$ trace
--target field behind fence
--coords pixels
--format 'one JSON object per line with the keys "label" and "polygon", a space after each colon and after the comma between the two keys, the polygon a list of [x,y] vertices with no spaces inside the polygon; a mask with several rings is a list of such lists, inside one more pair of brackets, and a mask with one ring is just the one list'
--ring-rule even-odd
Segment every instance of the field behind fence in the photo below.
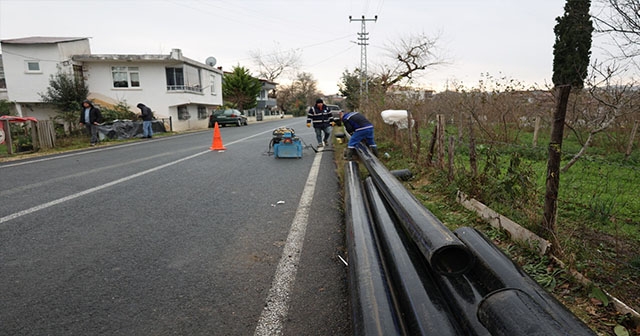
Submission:
{"label": "field behind fence", "polygon": [[[388,153],[399,168],[410,168],[417,174],[424,173],[446,185],[452,196],[459,190],[544,237],[541,231],[551,119],[555,105],[552,91],[513,91],[503,92],[448,92],[426,99],[411,99],[405,96],[391,95],[371,99],[363,109],[364,113],[374,121],[376,136],[381,154]],[[563,143],[561,168],[567,166],[560,174],[558,205],[557,237],[563,260],[636,309],[640,308],[640,192],[640,147],[637,133],[639,113],[629,106],[629,111],[608,111],[585,95],[579,94],[572,97],[567,117]],[[407,129],[385,124],[378,114],[386,109],[407,110],[411,121]]]}

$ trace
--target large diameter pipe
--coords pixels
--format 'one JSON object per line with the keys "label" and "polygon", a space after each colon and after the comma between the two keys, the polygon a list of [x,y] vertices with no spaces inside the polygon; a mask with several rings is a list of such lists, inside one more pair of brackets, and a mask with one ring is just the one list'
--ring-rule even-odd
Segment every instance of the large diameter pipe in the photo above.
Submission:
{"label": "large diameter pipe", "polygon": [[443,294],[447,299],[450,308],[457,319],[462,329],[466,331],[465,336],[492,336],[491,334],[478,319],[477,312],[478,304],[482,301],[484,294],[466,274],[459,274],[451,275],[435,274],[434,277],[440,288]]}
{"label": "large diameter pipe", "polygon": [[435,272],[446,274],[458,274],[470,269],[473,259],[466,246],[411,194],[406,189],[396,177],[392,175],[364,145],[358,144],[356,148],[358,155],[368,170],[376,185],[411,238],[416,244]]}
{"label": "large diameter pipe", "polygon": [[566,329],[566,333],[560,335],[585,335],[594,336],[595,334],[586,324],[579,319],[528,275],[496,246],[483,235],[472,227],[462,227],[454,232],[473,254],[475,261],[474,265],[465,275],[472,279],[484,296],[492,292],[506,288],[514,288],[519,289],[526,293],[556,321],[557,321]]}
{"label": "large diameter pipe", "polygon": [[354,162],[345,163],[345,216],[347,232],[349,279],[351,298],[353,331],[355,335],[404,335],[403,328],[393,301],[392,295],[384,272],[381,258],[376,244],[368,210],[359,176],[358,165]]}
{"label": "large diameter pipe", "polygon": [[405,234],[394,222],[394,218],[370,177],[365,182],[365,188],[376,234],[385,267],[398,303],[405,327],[409,335],[428,335],[451,336],[469,334],[468,332],[462,332],[448,306],[447,301],[439,290],[430,273],[430,268],[416,247]]}
{"label": "large diameter pipe", "polygon": [[478,307],[478,318],[483,325],[490,331],[492,336],[525,336],[574,335],[574,333],[556,320],[528,294],[519,289],[510,288],[506,288],[491,293],[484,298],[480,303]]}

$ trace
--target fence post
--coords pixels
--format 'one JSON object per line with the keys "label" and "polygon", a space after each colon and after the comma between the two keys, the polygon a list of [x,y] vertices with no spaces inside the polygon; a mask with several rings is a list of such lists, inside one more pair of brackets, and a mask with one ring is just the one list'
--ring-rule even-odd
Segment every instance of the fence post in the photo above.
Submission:
{"label": "fence post", "polygon": [[40,142],[38,136],[38,126],[37,122],[33,121],[30,121],[31,129],[32,149],[34,151],[39,149],[40,147]]}
{"label": "fence post", "polygon": [[455,140],[453,135],[451,135],[450,137],[449,135],[448,154],[448,179],[449,181],[453,181],[454,175],[454,155],[455,151],[454,148],[455,144]]}
{"label": "fence post", "polygon": [[628,159],[631,154],[636,133],[640,122],[639,120],[635,120],[634,125],[631,132],[629,141],[625,155],[625,159]]}
{"label": "fence post", "polygon": [[2,120],[3,125],[5,136],[5,143],[7,147],[7,153],[10,155],[14,154],[13,153],[13,146],[11,134],[10,123],[8,120]]}
{"label": "fence post", "polygon": [[445,166],[444,162],[445,150],[445,124],[443,115],[439,114],[437,117],[438,144],[438,167],[443,170]]}

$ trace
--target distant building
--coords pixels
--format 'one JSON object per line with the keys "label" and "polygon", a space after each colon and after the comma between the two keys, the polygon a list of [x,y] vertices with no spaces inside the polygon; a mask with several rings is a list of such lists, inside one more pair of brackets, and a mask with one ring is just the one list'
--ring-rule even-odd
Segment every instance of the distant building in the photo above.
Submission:
{"label": "distant building", "polygon": [[262,86],[261,90],[257,97],[257,103],[256,107],[247,111],[249,116],[256,116],[257,113],[261,113],[264,115],[274,115],[280,113],[277,111],[277,104],[276,100],[273,96],[273,93],[277,85],[277,83],[263,79],[259,79]]}
{"label": "distant building", "polygon": [[389,88],[389,92],[395,95],[399,96],[403,96],[407,98],[421,100],[428,99],[432,98],[434,94],[434,90],[431,90],[418,88],[399,86],[393,86]]}
{"label": "distant building", "polygon": [[174,131],[208,128],[208,117],[214,109],[222,105],[222,71],[206,64],[198,62],[183,56],[180,49],[173,49],[169,55],[97,55],[91,54],[88,38],[60,37],[29,37],[0,41],[2,55],[0,67],[0,100],[3,92],[2,83],[5,82],[6,99],[12,103],[15,113],[19,116],[31,116],[40,119],[50,119],[57,113],[51,106],[41,103],[40,93],[46,92],[51,76],[61,72],[71,74],[88,85],[90,92],[89,96],[98,106],[109,107],[125,101],[134,112],[139,112],[135,106],[141,102],[152,108],[156,117],[170,119]]}

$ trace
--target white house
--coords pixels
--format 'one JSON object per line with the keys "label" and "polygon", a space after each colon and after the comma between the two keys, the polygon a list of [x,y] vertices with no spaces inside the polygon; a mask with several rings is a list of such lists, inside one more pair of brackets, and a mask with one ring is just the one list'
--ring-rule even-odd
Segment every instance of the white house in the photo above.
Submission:
{"label": "white house", "polygon": [[88,38],[82,38],[32,37],[0,41],[7,100],[13,103],[13,107],[18,116],[29,116],[41,119],[47,119],[55,113],[51,108],[41,103],[40,93],[44,93],[49,85],[50,76],[60,71],[73,72],[73,66],[70,56],[77,54],[90,53]]}
{"label": "white house", "polygon": [[257,105],[253,111],[254,115],[256,111],[262,111],[266,115],[274,114],[277,112],[273,110],[276,108],[276,99],[270,97],[270,93],[277,87],[277,83],[268,80],[260,79],[260,82],[262,86],[261,90],[257,98]]}
{"label": "white house", "polygon": [[55,111],[50,107],[41,103],[40,93],[44,93],[49,85],[50,76],[60,71],[72,74],[86,83],[90,90],[89,98],[100,106],[109,106],[124,102],[128,104],[133,112],[139,112],[135,106],[141,102],[152,108],[157,118],[170,119],[173,131],[204,128],[208,126],[207,118],[215,108],[222,105],[222,71],[206,64],[195,61],[183,56],[179,49],[173,49],[169,55],[91,55],[88,38],[30,37],[0,41],[7,96],[19,116],[31,116],[41,119],[48,119],[55,115]]}

